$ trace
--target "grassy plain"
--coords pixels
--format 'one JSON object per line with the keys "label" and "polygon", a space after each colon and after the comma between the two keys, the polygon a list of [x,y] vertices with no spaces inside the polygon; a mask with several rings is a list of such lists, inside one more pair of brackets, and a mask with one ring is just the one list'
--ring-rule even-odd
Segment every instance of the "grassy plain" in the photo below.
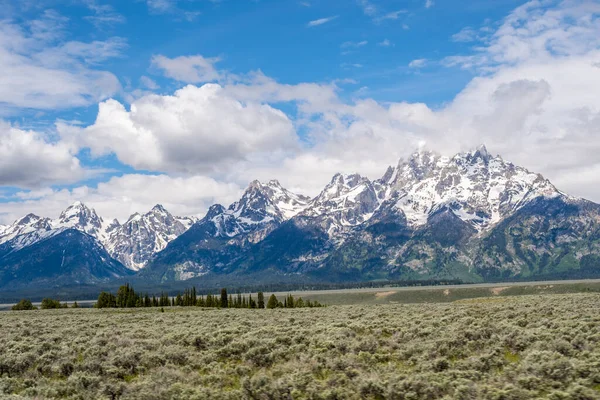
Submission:
{"label": "grassy plain", "polygon": [[[430,286],[426,287],[391,287],[360,289],[325,290],[324,291],[292,292],[294,296],[330,305],[400,304],[421,303],[437,303],[452,302],[460,300],[514,296],[583,293],[600,293],[600,281],[592,280],[588,281],[557,281],[521,283],[520,284],[508,283],[469,285],[459,285],[443,287]],[[285,293],[277,293],[278,297]]]}
{"label": "grassy plain", "polygon": [[[496,295],[448,303],[333,306],[315,309],[277,309],[273,310],[180,308],[115,310],[75,309],[6,312],[0,313],[0,398],[15,399],[65,398],[70,399],[486,399],[600,399],[600,294],[578,294],[529,295],[514,297]],[[382,289],[379,299],[394,295]]]}

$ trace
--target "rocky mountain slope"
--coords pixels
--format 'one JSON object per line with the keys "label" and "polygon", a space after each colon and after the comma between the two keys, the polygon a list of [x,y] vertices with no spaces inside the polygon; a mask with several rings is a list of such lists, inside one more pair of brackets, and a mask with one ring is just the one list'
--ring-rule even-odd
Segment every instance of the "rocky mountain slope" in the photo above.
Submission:
{"label": "rocky mountain slope", "polygon": [[[186,279],[217,274],[253,275],[267,271],[276,279],[294,274],[326,281],[380,279],[414,279],[449,278],[473,281],[561,276],[600,275],[600,270],[590,266],[600,252],[598,232],[600,217],[600,205],[571,197],[559,191],[544,177],[492,155],[483,147],[447,158],[424,150],[388,169],[382,178],[372,181],[357,174],[335,176],[319,195],[309,201],[300,201],[292,216],[285,215],[265,185],[253,181],[240,201],[228,207],[214,206],[204,218],[171,243],[153,259],[141,275],[159,280]],[[238,210],[251,210],[252,217],[248,217]]]}
{"label": "rocky mountain slope", "polygon": [[[130,275],[144,266],[154,254],[165,248],[168,242],[180,235],[195,221],[191,218],[182,218],[174,217],[159,204],[146,214],[134,214],[123,225],[115,220],[109,223],[105,222],[96,212],[80,202],[75,202],[62,212],[58,218],[54,220],[30,214],[0,229],[0,271],[4,273],[9,270],[17,281],[20,275],[14,271],[27,271],[32,268],[51,281],[50,277],[55,276],[57,282],[68,282],[63,277],[66,265],[74,271],[80,268],[76,274],[81,278],[72,280],[73,283],[92,283],[117,277]],[[51,249],[58,242],[72,253],[66,258],[67,264],[61,261],[61,267],[56,267],[57,261],[52,259],[55,255],[54,251],[39,252],[39,249]],[[62,273],[46,276],[51,271],[62,271]],[[76,252],[77,247],[82,251]]]}
{"label": "rocky mountain slope", "polygon": [[355,174],[336,174],[320,193],[312,199],[286,190],[278,181],[252,181],[239,200],[228,206],[213,205],[202,219],[196,221],[174,217],[159,204],[146,214],[134,214],[124,223],[103,221],[94,211],[79,203],[72,205],[56,220],[29,215],[0,230],[0,245],[6,250],[0,256],[0,270],[19,262],[7,255],[60,236],[67,229],[83,233],[109,254],[111,260],[138,272],[137,279],[159,282],[189,280],[199,283],[213,279],[238,279],[248,283],[299,279],[319,281],[357,281],[375,279],[458,279],[466,281],[582,277],[600,276],[600,205],[563,194],[544,177],[492,155],[483,147],[447,158],[427,151],[420,151],[390,167],[381,178],[374,180]]}

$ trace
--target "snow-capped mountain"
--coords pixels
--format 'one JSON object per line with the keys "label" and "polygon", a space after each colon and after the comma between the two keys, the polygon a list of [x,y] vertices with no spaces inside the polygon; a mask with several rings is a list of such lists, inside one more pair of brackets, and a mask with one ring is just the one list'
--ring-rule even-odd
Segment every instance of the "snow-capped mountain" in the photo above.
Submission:
{"label": "snow-capped mountain", "polygon": [[[239,200],[226,207],[215,204],[200,221],[175,217],[158,204],[146,214],[134,214],[124,223],[105,221],[82,203],[74,203],[55,220],[29,215],[8,226],[0,227],[0,272],[3,261],[18,262],[14,254],[29,248],[49,248],[37,244],[55,242],[71,250],[76,247],[67,243],[70,237],[82,241],[82,236],[67,233],[74,231],[86,233],[88,251],[101,257],[90,264],[97,268],[105,256],[91,244],[96,243],[112,257],[111,271],[117,271],[116,260],[131,270],[139,271],[138,278],[161,282],[235,275],[243,281],[303,278],[330,281],[341,280],[458,278],[478,281],[531,277],[588,277],[600,275],[600,205],[563,194],[543,177],[491,154],[483,146],[448,158],[429,151],[420,151],[388,168],[383,177],[375,180],[356,174],[336,174],[320,193],[312,199],[287,190],[277,181],[251,182]],[[27,260],[39,266],[39,249]]]}
{"label": "snow-capped mountain", "polygon": [[94,210],[77,201],[65,209],[57,219],[44,218],[30,214],[16,221],[11,225],[3,227],[0,231],[0,244],[7,243],[6,248],[10,248],[13,252],[59,234],[69,229],[74,229],[90,236],[97,240],[99,245],[105,248],[112,257],[133,271],[141,269],[153,255],[166,247],[168,243],[189,228],[196,221],[190,217],[174,217],[160,205],[155,206],[151,211],[145,214],[134,214],[122,225],[116,220],[109,222],[104,221]]}
{"label": "snow-capped mountain", "polygon": [[[227,209],[219,205],[212,206],[206,216],[159,253],[144,271],[144,275],[162,280],[191,278],[213,274],[253,274],[268,270],[275,274],[313,276],[328,280],[435,277],[485,279],[505,275],[552,275],[570,253],[577,264],[600,252],[600,240],[592,239],[600,229],[600,206],[564,195],[543,177],[490,154],[483,146],[448,158],[429,151],[420,151],[388,168],[383,177],[373,181],[357,174],[337,174],[313,200],[289,193],[274,180],[266,184],[253,181],[240,200]],[[533,232],[531,237],[514,236],[519,232]],[[573,252],[574,243],[585,248]],[[577,227],[587,223],[585,230]]]}
{"label": "snow-capped mountain", "polygon": [[379,206],[383,200],[378,194],[382,189],[368,179],[357,174],[344,175],[337,173],[318,196],[311,201],[301,215],[319,219],[320,226],[332,235],[347,227],[356,226],[368,220]]}
{"label": "snow-capped mountain", "polygon": [[61,213],[58,219],[51,221],[52,228],[73,228],[101,240],[105,237],[105,227],[103,219],[97,215],[94,209],[90,209],[84,204],[78,201],[76,201]]}
{"label": "snow-capped mountain", "polygon": [[308,205],[311,198],[296,194],[282,187],[278,180],[272,180],[267,183],[262,183],[256,180],[251,182],[239,201],[234,202],[226,209],[220,205],[213,205],[202,220],[209,221],[216,227],[216,235],[224,237],[234,237],[240,234],[258,230],[268,225],[277,225],[301,213]]}
{"label": "snow-capped mountain", "polygon": [[471,224],[479,230],[487,229],[513,213],[534,199],[541,197],[551,198],[562,195],[548,180],[539,175],[505,161],[500,156],[492,157],[483,145],[474,151],[458,154],[450,158],[430,152],[421,152],[413,154],[407,161],[401,160],[397,167],[389,169],[380,182],[387,187],[386,196],[396,195],[397,200],[394,206],[403,211],[410,225],[423,226],[431,215],[443,207],[449,207],[456,216]]}
{"label": "snow-capped mountain", "polygon": [[52,221],[48,218],[43,218],[31,213],[14,222],[14,223],[4,228],[0,234],[0,244],[10,241],[19,236],[26,235],[31,233],[48,231],[52,230]]}
{"label": "snow-capped mountain", "polygon": [[150,258],[156,253],[166,247],[168,243],[186,231],[193,222],[191,218],[177,218],[173,216],[161,205],[157,205],[145,214],[134,213],[123,225],[117,225],[118,221],[107,228],[106,237],[103,244],[111,256],[119,261],[129,268],[136,271],[144,267]]}

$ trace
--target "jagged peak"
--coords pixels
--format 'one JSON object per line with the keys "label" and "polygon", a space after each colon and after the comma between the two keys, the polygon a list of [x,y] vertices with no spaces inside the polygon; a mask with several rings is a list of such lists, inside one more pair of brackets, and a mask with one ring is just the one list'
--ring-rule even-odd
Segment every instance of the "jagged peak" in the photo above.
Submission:
{"label": "jagged peak", "polygon": [[[481,144],[474,149],[465,153],[464,154],[465,157],[469,160],[474,160],[481,159],[483,162],[488,163],[493,157],[489,152],[484,144]],[[463,154],[460,154],[460,156],[463,156]]]}
{"label": "jagged peak", "polygon": [[369,178],[364,177],[357,173],[344,174],[340,173],[336,173],[332,178],[328,186],[328,187],[340,185],[347,185],[353,187],[366,180]]}
{"label": "jagged peak", "polygon": [[151,212],[166,213],[168,214],[168,211],[160,204],[156,204],[151,210]]}
{"label": "jagged peak", "polygon": [[13,224],[13,225],[20,226],[37,223],[38,222],[45,219],[45,218],[39,216],[33,213],[28,213],[28,214],[16,220]]}
{"label": "jagged peak", "polygon": [[264,186],[263,185],[259,180],[254,180],[250,182],[246,191],[253,189],[260,189]]}
{"label": "jagged peak", "polygon": [[205,218],[207,219],[211,219],[218,215],[225,213],[226,211],[225,207],[220,204],[215,204],[211,206],[210,206],[206,214]]}
{"label": "jagged peak", "polygon": [[278,187],[279,188],[283,188],[279,181],[276,179],[272,179],[270,180],[269,180],[267,185],[270,186]]}
{"label": "jagged peak", "polygon": [[136,213],[131,214],[127,221],[125,222],[127,223],[133,221],[141,220],[142,216],[139,212],[134,212]]}
{"label": "jagged peak", "polygon": [[80,201],[75,201],[70,205],[61,213],[60,218],[63,218],[81,214],[90,214],[96,217],[96,213],[94,209],[90,208],[86,205]]}

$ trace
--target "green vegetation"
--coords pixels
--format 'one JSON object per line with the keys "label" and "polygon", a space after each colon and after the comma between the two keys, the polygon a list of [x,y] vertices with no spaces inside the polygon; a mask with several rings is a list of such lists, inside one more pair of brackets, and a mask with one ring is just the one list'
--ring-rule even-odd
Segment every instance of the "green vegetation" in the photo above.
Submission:
{"label": "green vegetation", "polygon": [[59,300],[57,300],[49,298],[44,298],[41,303],[41,309],[46,310],[46,309],[50,309],[67,308],[68,307],[66,303],[61,304]]}
{"label": "green vegetation", "polygon": [[302,293],[303,299],[317,301],[330,305],[400,304],[452,302],[461,300],[529,295],[561,294],[578,293],[600,293],[600,282],[591,281],[579,283],[545,282],[522,285],[513,285],[500,283],[494,286],[480,287],[459,286],[448,288],[424,288],[412,287],[408,288],[388,287],[366,291],[361,289],[355,290],[350,289],[335,291],[309,292]]}
{"label": "green vegetation", "polygon": [[[230,307],[238,297],[227,295],[228,309],[221,308],[221,296],[214,296],[214,308],[192,307],[168,307],[150,308],[66,309],[3,313],[0,319],[0,398],[16,399],[53,398],[76,399],[442,399],[600,399],[600,294],[590,293],[504,297],[499,295],[450,303],[331,306],[324,308],[295,308],[278,308],[281,301],[268,299],[276,308],[264,310],[252,310],[248,296],[246,309]],[[283,306],[291,301],[285,296]]]}
{"label": "green vegetation", "polygon": [[[168,294],[162,293],[158,299],[155,295],[151,298],[148,294],[142,295],[136,292],[128,283],[119,288],[116,296],[106,292],[101,292],[94,306],[96,308],[120,308],[165,307],[174,306],[188,307],[192,306],[218,308],[264,308],[264,293],[258,292],[258,303],[253,299],[251,295],[246,296],[239,293],[234,297],[228,296],[226,287],[221,289],[219,298],[210,294],[206,296],[197,296],[196,288],[186,289],[183,294],[178,293],[176,297],[169,299]],[[279,302],[274,294],[269,301],[274,301],[274,305],[266,308],[275,308],[279,307],[283,308],[322,307],[319,301],[305,301],[301,298],[295,299],[290,293],[283,303]],[[57,307],[47,307],[50,308],[59,308]]]}
{"label": "green vegetation", "polygon": [[30,300],[26,299],[22,299],[17,304],[12,307],[12,310],[16,311],[27,310],[31,310],[35,309],[35,308]]}

